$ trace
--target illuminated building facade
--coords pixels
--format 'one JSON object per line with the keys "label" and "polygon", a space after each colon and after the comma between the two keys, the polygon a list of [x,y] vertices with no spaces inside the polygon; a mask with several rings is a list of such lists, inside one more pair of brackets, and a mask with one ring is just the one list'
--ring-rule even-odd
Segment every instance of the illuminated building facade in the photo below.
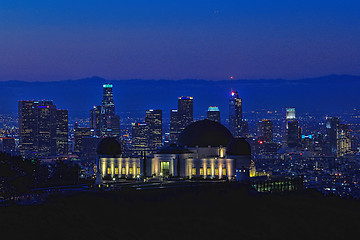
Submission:
{"label": "illuminated building facade", "polygon": [[18,105],[19,121],[20,152],[21,155],[26,156],[38,156],[36,157],[54,156],[63,152],[67,152],[67,141],[64,139],[67,138],[68,132],[67,120],[68,116],[67,110],[57,110],[52,101],[19,101]]}
{"label": "illuminated building facade", "polygon": [[105,138],[99,144],[97,152],[98,152],[97,168],[99,169],[97,182],[100,183],[105,180],[114,180],[118,178],[128,177],[132,178],[140,176],[152,177],[164,177],[173,176],[188,179],[226,179],[244,181],[255,175],[255,167],[254,163],[251,159],[251,149],[249,144],[244,138],[233,138],[228,129],[221,124],[205,119],[189,125],[182,133],[179,139],[178,146],[168,146],[161,149],[152,157],[146,157],[142,154],[136,158],[123,158],[120,144],[114,139]]}
{"label": "illuminated building facade", "polygon": [[351,148],[351,132],[349,126],[345,124],[341,124],[337,134],[337,157],[341,157],[347,154],[351,154],[352,153]]}
{"label": "illuminated building facade", "polygon": [[287,137],[288,131],[288,122],[291,121],[295,120],[296,118],[295,112],[295,108],[284,108],[283,111],[283,116],[282,133],[282,142],[285,147],[287,144],[287,143],[288,135]]}
{"label": "illuminated building facade", "polygon": [[214,107],[210,106],[208,109],[207,114],[207,119],[213,121],[220,123],[221,123],[220,112],[219,108],[215,106]]}
{"label": "illuminated building facade", "polygon": [[113,96],[113,85],[111,84],[104,84],[103,86],[103,90],[102,109],[102,114],[107,115],[115,115],[115,106]]}
{"label": "illuminated building facade", "polygon": [[162,110],[158,110],[150,109],[151,110],[146,110],[146,114],[145,121],[148,125],[149,129],[148,134],[149,148],[154,151],[162,145]]}
{"label": "illuminated building facade", "polygon": [[132,148],[132,152],[134,156],[140,156],[142,153],[146,153],[148,156],[151,152],[151,149],[149,145],[149,124],[145,122],[143,123],[133,123],[132,126],[132,142],[131,144]]}

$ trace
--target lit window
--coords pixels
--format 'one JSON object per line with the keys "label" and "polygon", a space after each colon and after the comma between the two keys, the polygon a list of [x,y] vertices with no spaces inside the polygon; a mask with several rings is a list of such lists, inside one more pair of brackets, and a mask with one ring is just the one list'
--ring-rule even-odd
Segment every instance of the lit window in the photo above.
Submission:
{"label": "lit window", "polygon": [[130,167],[129,172],[130,175],[133,174],[133,168],[131,168]]}
{"label": "lit window", "polygon": [[202,168],[200,168],[200,175],[204,175],[204,169]]}
{"label": "lit window", "polygon": [[211,168],[207,168],[207,175],[211,175]]}
{"label": "lit window", "polygon": [[140,175],[140,168],[138,166],[137,171],[137,175]]}
{"label": "lit window", "polygon": [[226,169],[224,167],[222,170],[222,175],[226,176]]}
{"label": "lit window", "polygon": [[215,175],[219,175],[219,169],[217,167],[215,170]]}
{"label": "lit window", "polygon": [[122,174],[125,175],[126,174],[126,170],[124,166],[122,169]]}
{"label": "lit window", "polygon": [[196,168],[192,168],[192,175],[196,175]]}
{"label": "lit window", "polygon": [[107,168],[107,174],[109,174],[110,176],[111,172],[111,168]]}
{"label": "lit window", "polygon": [[115,173],[116,175],[119,174],[118,168],[115,168]]}

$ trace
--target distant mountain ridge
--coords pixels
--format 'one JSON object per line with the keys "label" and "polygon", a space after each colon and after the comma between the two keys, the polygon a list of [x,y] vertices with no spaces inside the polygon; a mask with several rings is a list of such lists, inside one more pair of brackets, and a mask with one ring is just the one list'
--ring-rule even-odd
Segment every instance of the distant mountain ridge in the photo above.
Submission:
{"label": "distant mountain ridge", "polygon": [[186,79],[182,80],[109,80],[99,77],[94,77],[75,80],[69,80],[48,82],[4,81],[0,82],[0,113],[16,113],[18,100],[36,100],[46,99],[53,100],[59,109],[68,109],[71,116],[85,117],[92,106],[100,104],[102,97],[102,84],[109,82],[113,84],[114,96],[117,112],[131,112],[135,115],[144,115],[145,109],[162,109],[164,117],[169,115],[169,110],[177,107],[177,96],[194,96],[194,111],[196,115],[205,114],[208,106],[219,106],[222,115],[226,116],[228,112],[228,101],[231,87],[238,92],[243,99],[243,108],[245,112],[255,109],[280,109],[284,107],[293,106],[299,111],[331,113],[359,107],[360,76],[342,75],[330,75],[322,77],[293,80],[279,79],[233,80],[231,84],[230,80],[215,81]]}

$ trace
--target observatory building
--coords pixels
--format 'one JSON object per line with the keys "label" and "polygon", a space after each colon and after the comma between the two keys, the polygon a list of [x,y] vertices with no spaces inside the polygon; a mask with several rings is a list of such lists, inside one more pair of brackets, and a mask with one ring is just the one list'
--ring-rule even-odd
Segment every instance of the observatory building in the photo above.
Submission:
{"label": "observatory building", "polygon": [[229,130],[220,123],[205,119],[192,123],[183,130],[179,137],[177,144],[175,144],[161,148],[155,153],[153,157],[142,156],[137,158],[123,158],[121,154],[121,149],[120,145],[115,138],[106,138],[102,139],[98,146],[97,151],[97,182],[101,183],[104,181],[115,181],[121,178],[152,177],[175,177],[185,179],[223,179],[240,181],[244,181],[255,175],[255,167],[254,163],[251,159],[251,148],[248,142],[243,138],[234,138]]}

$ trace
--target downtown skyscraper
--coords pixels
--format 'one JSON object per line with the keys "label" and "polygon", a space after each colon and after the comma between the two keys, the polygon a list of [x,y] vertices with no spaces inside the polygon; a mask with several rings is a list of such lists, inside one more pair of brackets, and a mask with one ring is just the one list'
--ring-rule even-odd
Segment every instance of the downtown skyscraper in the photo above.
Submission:
{"label": "downtown skyscraper", "polygon": [[120,137],[120,117],[115,114],[115,106],[113,96],[113,84],[103,84],[103,93],[102,104],[99,106],[94,106],[90,111],[90,128],[94,130],[94,134],[97,136]]}
{"label": "downtown skyscraper", "polygon": [[272,142],[273,140],[273,122],[270,120],[265,119],[260,121],[259,121],[257,125],[257,130],[258,138],[260,141],[267,142]]}
{"label": "downtown skyscraper", "polygon": [[24,156],[31,156],[40,157],[53,156],[61,154],[68,154],[68,110],[58,110],[52,101],[18,101],[19,126],[20,148],[20,154]]}
{"label": "downtown skyscraper", "polygon": [[207,119],[220,123],[221,123],[220,111],[218,107],[214,106],[210,106],[208,109],[207,114]]}
{"label": "downtown skyscraper", "polygon": [[170,138],[171,142],[177,142],[181,132],[189,125],[193,122],[193,97],[189,96],[182,96],[178,98],[178,109],[172,109],[170,112]]}
{"label": "downtown skyscraper", "polygon": [[162,145],[162,110],[149,109],[151,110],[146,110],[146,114],[145,121],[148,125],[149,129],[148,134],[149,147],[151,150],[155,150]]}
{"label": "downtown skyscraper", "polygon": [[244,121],[243,117],[242,104],[242,100],[239,96],[238,92],[236,91],[231,91],[231,96],[229,100],[229,129],[231,133],[232,133],[234,137],[247,137],[248,131],[248,125],[246,121]]}
{"label": "downtown skyscraper", "polygon": [[[291,107],[289,108],[283,108],[282,125],[282,142],[283,146],[287,146],[288,145],[289,135],[289,124],[290,122],[292,127],[290,130],[291,135],[290,138],[294,140],[294,137],[296,136],[295,132],[298,131],[295,129],[297,124],[297,126],[299,126],[297,121],[296,120],[295,109],[296,108]],[[294,146],[293,145],[294,141],[290,145]],[[296,121],[296,122],[292,122],[295,121]]]}
{"label": "downtown skyscraper", "polygon": [[327,153],[331,155],[336,155],[337,153],[337,149],[338,143],[337,145],[338,134],[340,130],[340,119],[337,117],[327,117],[326,120],[326,128],[327,140],[327,144],[328,148],[327,149]]}

